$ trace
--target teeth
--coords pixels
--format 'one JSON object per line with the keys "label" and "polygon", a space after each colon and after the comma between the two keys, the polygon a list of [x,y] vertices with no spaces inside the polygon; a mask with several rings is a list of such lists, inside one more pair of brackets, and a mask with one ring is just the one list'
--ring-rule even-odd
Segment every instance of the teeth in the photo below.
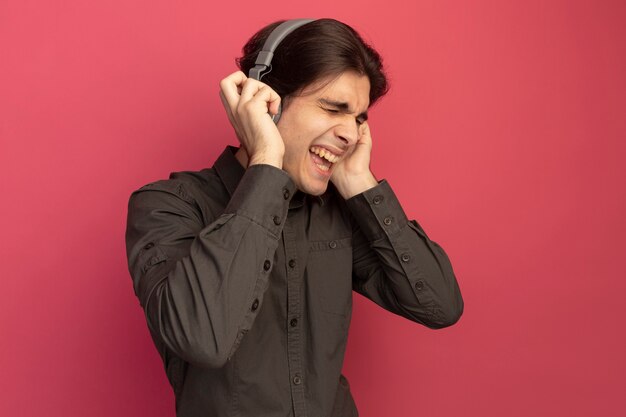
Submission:
{"label": "teeth", "polygon": [[339,158],[338,156],[333,154],[329,151],[325,149],[314,146],[310,147],[310,151],[327,160],[332,163],[338,162]]}

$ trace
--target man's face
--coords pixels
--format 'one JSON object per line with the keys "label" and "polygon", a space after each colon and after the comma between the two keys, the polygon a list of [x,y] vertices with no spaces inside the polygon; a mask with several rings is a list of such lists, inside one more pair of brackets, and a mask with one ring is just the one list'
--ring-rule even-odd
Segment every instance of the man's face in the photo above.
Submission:
{"label": "man's face", "polygon": [[[288,172],[299,190],[312,195],[320,195],[325,192],[331,175],[336,164],[340,164],[352,151],[359,138],[359,128],[361,123],[367,119],[367,109],[369,105],[370,83],[368,77],[348,70],[339,76],[324,80],[308,87],[300,95],[290,97],[284,105],[284,109],[277,126],[285,145],[285,152],[283,162],[283,169]],[[329,82],[320,89],[319,84]]]}

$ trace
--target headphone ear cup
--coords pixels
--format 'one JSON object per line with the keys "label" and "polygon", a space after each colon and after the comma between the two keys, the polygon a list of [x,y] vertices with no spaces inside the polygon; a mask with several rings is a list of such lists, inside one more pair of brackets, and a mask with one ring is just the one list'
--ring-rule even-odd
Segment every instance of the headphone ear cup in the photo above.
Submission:
{"label": "headphone ear cup", "polygon": [[[265,41],[263,46],[256,59],[255,64],[248,72],[249,77],[260,81],[265,74],[271,71],[271,63],[275,50],[282,40],[293,31],[301,26],[302,26],[315,20],[316,19],[293,19],[291,20],[287,20],[278,25],[269,35]],[[277,124],[280,118],[282,111],[282,105],[279,105],[278,113],[271,117],[275,124]]]}
{"label": "headphone ear cup", "polygon": [[281,116],[282,112],[282,103],[280,103],[279,106],[278,111],[276,115],[271,116],[275,124],[277,124]]}

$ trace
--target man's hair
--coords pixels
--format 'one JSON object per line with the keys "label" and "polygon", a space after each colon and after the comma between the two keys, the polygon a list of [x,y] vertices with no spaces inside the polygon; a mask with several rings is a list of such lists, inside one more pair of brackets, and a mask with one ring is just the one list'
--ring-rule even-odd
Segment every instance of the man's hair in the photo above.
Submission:
{"label": "man's hair", "polygon": [[[271,71],[263,76],[262,81],[271,87],[284,99],[302,92],[305,88],[322,79],[335,77],[346,71],[351,70],[370,79],[370,106],[387,93],[389,88],[387,78],[383,70],[382,58],[371,46],[364,42],[360,35],[348,25],[333,19],[319,19],[306,24],[293,31],[280,43],[275,52],[271,64]],[[236,59],[237,66],[247,75],[254,65],[258,54],[271,32],[285,20],[268,24],[252,36],[242,49],[243,56]]]}

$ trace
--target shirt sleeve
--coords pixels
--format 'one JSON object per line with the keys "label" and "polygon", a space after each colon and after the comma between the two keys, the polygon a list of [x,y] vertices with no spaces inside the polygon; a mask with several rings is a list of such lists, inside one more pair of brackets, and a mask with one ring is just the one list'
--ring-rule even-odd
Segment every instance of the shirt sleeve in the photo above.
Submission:
{"label": "shirt sleeve", "polygon": [[174,353],[185,360],[200,366],[222,367],[233,354],[246,332],[251,328],[262,303],[278,242],[287,213],[289,201],[295,190],[295,185],[286,172],[269,165],[255,165],[248,168],[223,212],[207,225],[190,190],[197,185],[171,179],[150,184],[132,193],[129,200],[126,239],[128,263],[136,294],[145,313],[149,329]]}
{"label": "shirt sleeve", "polygon": [[449,259],[442,247],[428,237],[422,227],[414,220],[408,220],[399,202],[387,181],[382,179],[378,185],[347,200],[346,203],[356,222],[353,239],[353,289],[386,309],[394,313],[431,328],[441,328],[455,324],[462,314],[464,305],[458,284]]}

